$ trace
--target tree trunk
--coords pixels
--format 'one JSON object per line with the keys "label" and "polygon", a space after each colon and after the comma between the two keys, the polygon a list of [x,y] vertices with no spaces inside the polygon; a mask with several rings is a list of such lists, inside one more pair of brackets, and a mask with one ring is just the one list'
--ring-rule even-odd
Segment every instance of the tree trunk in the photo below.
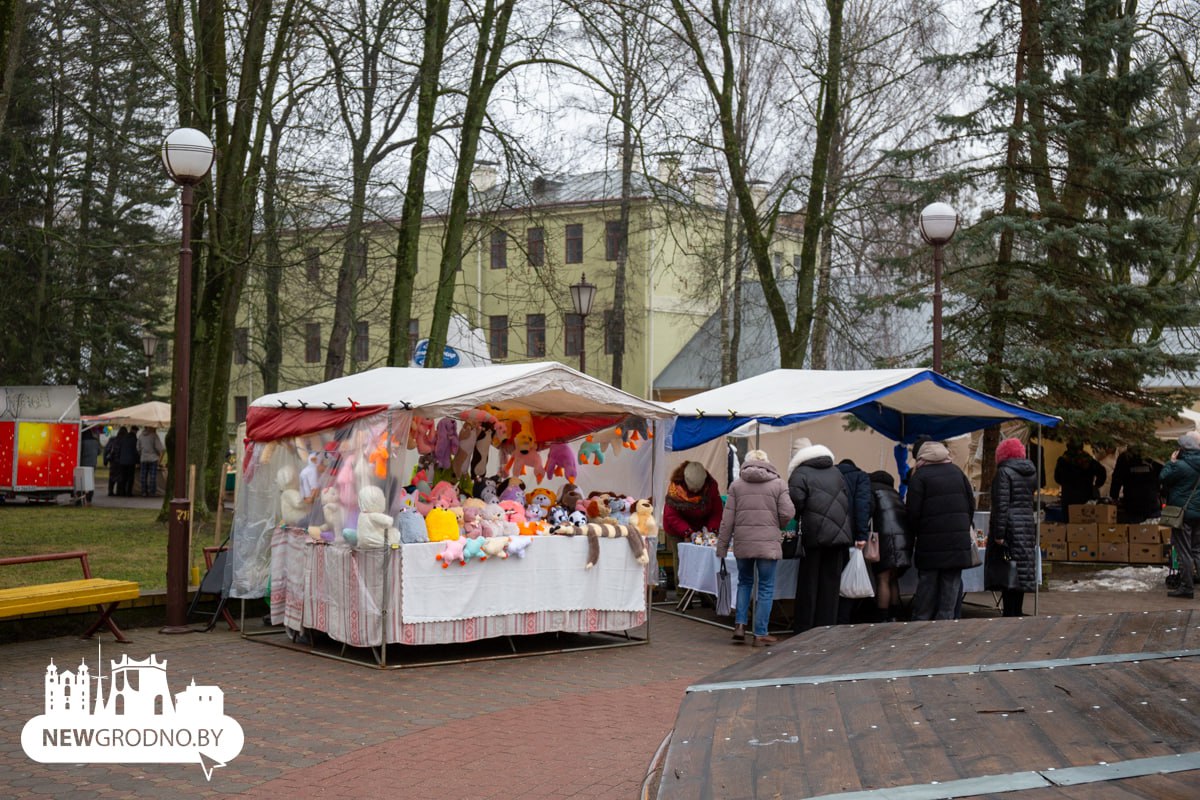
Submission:
{"label": "tree trunk", "polygon": [[[633,76],[628,68],[622,71],[625,78],[620,102],[622,119],[621,170],[621,192],[619,208],[619,233],[614,280],[614,296],[610,327],[607,332],[612,348],[612,364],[611,385],[622,388],[625,344],[626,295],[629,232],[632,200],[632,175],[634,158],[632,108]],[[623,64],[628,66],[629,40],[628,27],[622,27],[622,38]],[[647,316],[652,315],[652,309],[647,309]],[[644,277],[648,281],[652,278],[648,274]]]}

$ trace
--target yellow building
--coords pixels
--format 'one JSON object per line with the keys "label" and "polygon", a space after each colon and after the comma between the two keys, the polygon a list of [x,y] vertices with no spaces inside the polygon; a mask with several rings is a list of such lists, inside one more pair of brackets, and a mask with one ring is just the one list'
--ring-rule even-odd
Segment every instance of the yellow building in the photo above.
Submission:
{"label": "yellow building", "polygon": [[[496,183],[494,167],[484,164],[476,167],[473,190],[475,201],[456,283],[454,309],[485,335],[493,362],[556,360],[578,368],[582,349],[588,374],[612,382],[612,316],[619,221],[620,175],[613,171],[534,179],[523,186]],[[722,292],[721,265],[725,230],[723,210],[712,206],[713,189],[703,172],[683,187],[668,170],[655,179],[635,174],[626,274],[625,347],[622,388],[642,397],[652,396],[655,379],[718,308]],[[338,227],[328,227],[294,235],[283,271],[279,297],[282,349],[279,390],[322,382],[343,245]],[[369,211],[365,245],[355,267],[354,322],[348,346],[346,372],[355,372],[385,365],[400,197]],[[237,334],[231,380],[230,426],[244,419],[246,404],[264,393],[259,366],[263,359],[266,267],[251,272]],[[448,192],[435,192],[425,198],[432,212],[424,216],[410,330],[410,348],[429,333],[444,231],[442,210],[448,203]],[[778,276],[789,277],[801,246],[799,231],[781,226],[775,257]],[[573,309],[568,286],[584,276],[598,287],[591,314],[582,322]]]}

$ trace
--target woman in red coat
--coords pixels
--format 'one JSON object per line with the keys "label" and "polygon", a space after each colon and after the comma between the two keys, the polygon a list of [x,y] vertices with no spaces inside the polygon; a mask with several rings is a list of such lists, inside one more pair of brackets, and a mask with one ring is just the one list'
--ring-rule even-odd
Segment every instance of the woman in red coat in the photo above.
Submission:
{"label": "woman in red coat", "polygon": [[674,564],[678,565],[678,545],[681,540],[686,541],[691,533],[705,529],[713,533],[719,532],[723,509],[720,491],[717,483],[701,463],[694,461],[685,461],[674,470],[668,483],[663,509],[662,527],[666,535],[666,541]]}

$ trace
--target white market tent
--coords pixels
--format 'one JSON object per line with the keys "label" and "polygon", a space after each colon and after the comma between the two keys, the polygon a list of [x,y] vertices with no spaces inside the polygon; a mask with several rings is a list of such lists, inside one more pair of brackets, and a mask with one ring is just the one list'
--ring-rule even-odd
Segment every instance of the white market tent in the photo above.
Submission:
{"label": "white market tent", "polygon": [[1016,418],[1051,428],[1062,420],[987,395],[927,369],[899,369],[842,371],[778,369],[668,404],[679,415],[667,443],[671,450],[683,450],[727,434],[750,422],[779,427],[846,412],[897,442],[909,444],[921,435],[944,439]]}
{"label": "white market tent", "polygon": [[153,426],[157,428],[168,428],[171,424],[171,407],[169,403],[158,401],[152,401],[111,411],[103,414],[84,416],[83,420],[89,424],[148,426]]}

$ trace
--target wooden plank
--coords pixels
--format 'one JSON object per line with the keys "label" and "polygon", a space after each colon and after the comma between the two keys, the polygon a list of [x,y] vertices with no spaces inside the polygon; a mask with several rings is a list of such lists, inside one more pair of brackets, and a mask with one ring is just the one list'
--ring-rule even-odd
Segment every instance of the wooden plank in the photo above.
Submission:
{"label": "wooden plank", "polygon": [[13,588],[0,590],[0,617],[8,617],[37,612],[87,606],[137,598],[139,594],[139,587],[136,582],[101,579],[82,580]]}

